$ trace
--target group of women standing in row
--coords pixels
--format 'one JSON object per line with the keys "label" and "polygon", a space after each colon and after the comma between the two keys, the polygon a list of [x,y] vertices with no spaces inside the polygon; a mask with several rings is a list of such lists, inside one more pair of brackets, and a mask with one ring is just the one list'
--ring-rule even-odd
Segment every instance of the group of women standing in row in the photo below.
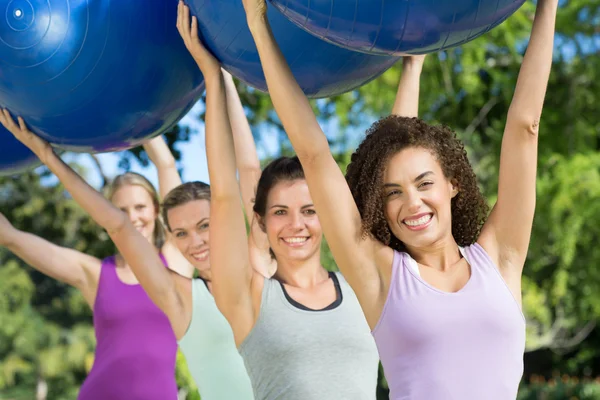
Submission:
{"label": "group of women standing in row", "polygon": [[[382,363],[392,399],[515,399],[523,369],[525,322],[521,309],[521,278],[534,216],[538,129],[552,61],[554,26],[559,0],[539,0],[531,36],[507,118],[502,147],[497,202],[490,214],[462,144],[448,128],[430,125],[416,118],[422,57],[407,57],[392,115],[375,122],[354,154],[345,177],[332,157],[326,137],[271,34],[264,0],[243,0],[248,24],[257,45],[273,104],[298,156],[274,160],[261,172],[252,136],[232,80],[198,39],[197,21],[180,1],[177,28],[206,79],[206,148],[211,186],[199,182],[181,183],[173,158],[161,137],[144,145],[159,173],[161,204],[149,181],[131,172],[116,178],[106,198],[92,188],[55,154],[48,144],[28,130],[24,121],[2,110],[0,122],[35,153],[60,180],[75,200],[107,231],[119,253],[102,261],[17,230],[0,214],[0,243],[36,269],[79,289],[93,310],[97,342],[95,363],[80,392],[79,399],[177,399],[174,375],[176,348],[181,347],[203,399],[303,399],[375,399],[379,359]],[[319,262],[323,233],[341,273],[327,272]]]}

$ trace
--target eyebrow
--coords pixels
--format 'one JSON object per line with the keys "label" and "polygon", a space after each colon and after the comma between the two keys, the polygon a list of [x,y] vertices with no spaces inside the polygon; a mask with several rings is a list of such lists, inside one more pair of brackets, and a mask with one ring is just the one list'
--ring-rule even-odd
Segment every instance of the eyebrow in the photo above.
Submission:
{"label": "eyebrow", "polygon": [[[435,174],[431,171],[427,171],[417,176],[414,180],[414,182],[417,182],[430,175],[431,175]],[[386,183],[383,185],[385,188],[390,187],[400,187],[400,185],[395,183]]]}
{"label": "eyebrow", "polygon": [[[290,207],[283,205],[274,205],[269,208],[269,209],[278,208],[288,209]],[[313,204],[309,204],[301,207],[301,209],[311,208],[315,206]]]}

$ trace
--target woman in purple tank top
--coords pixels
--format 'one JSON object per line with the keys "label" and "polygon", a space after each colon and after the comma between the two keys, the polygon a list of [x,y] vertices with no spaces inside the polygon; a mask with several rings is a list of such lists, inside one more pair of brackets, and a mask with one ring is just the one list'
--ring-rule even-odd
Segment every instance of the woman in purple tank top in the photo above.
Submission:
{"label": "woman in purple tank top", "polygon": [[[175,369],[177,342],[169,321],[162,311],[152,302],[138,282],[131,269],[120,254],[102,260],[75,250],[57,246],[37,236],[14,229],[4,216],[0,215],[0,236],[3,245],[38,271],[78,288],[93,311],[95,332],[97,343],[93,367],[81,388],[78,398],[84,400],[126,399],[133,400],[177,400],[177,385],[175,379]],[[127,173],[116,177],[109,188],[107,196],[115,206],[125,212],[132,223],[145,239],[154,244],[164,264],[178,266],[180,274],[190,276],[192,271],[181,261],[182,257],[170,244],[165,243],[165,233],[158,216],[159,204],[158,195],[150,182],[142,176],[134,173]],[[158,168],[161,194],[165,194],[181,183],[172,155],[162,138],[158,137],[148,142],[144,147]],[[7,120],[0,118],[4,124]]]}
{"label": "woman in purple tank top", "polygon": [[525,323],[521,310],[521,276],[528,248],[535,208],[538,131],[552,60],[554,29],[558,0],[539,0],[532,32],[508,115],[503,139],[497,202],[488,219],[486,201],[478,189],[475,175],[462,145],[448,128],[430,125],[416,118],[416,109],[403,106],[412,99],[398,99],[393,115],[375,123],[353,156],[345,179],[331,154],[327,139],[272,36],[267,17],[266,0],[243,0],[249,27],[255,40],[275,108],[304,168],[308,185],[327,240],[338,266],[356,293],[376,340],[393,400],[515,399],[523,367]]}

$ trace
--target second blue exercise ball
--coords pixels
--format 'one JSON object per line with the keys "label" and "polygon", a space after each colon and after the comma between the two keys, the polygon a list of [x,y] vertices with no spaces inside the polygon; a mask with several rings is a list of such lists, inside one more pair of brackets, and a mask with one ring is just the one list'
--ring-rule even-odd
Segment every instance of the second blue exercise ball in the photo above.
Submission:
{"label": "second blue exercise ball", "polygon": [[[361,86],[380,75],[395,63],[397,57],[369,55],[344,49],[321,40],[299,28],[289,21],[269,4],[268,17],[274,35],[296,79],[306,95],[314,98],[334,96],[354,89]],[[245,12],[241,0],[186,0],[193,14],[198,17],[201,38],[207,47],[230,73],[249,85],[265,92],[267,87],[259,57],[254,41],[247,25]]]}
{"label": "second blue exercise ball", "polygon": [[318,37],[346,48],[374,54],[422,54],[434,52],[463,44],[478,37],[499,24],[512,15],[526,0],[340,0],[271,0],[274,5],[294,23]]}
{"label": "second blue exercise ball", "polygon": [[0,0],[0,107],[6,107],[15,115],[23,116],[32,130],[48,141],[68,150],[94,152],[118,150],[134,146],[169,129],[183,117],[203,93],[203,78],[192,58],[187,51],[176,29],[177,0]]}

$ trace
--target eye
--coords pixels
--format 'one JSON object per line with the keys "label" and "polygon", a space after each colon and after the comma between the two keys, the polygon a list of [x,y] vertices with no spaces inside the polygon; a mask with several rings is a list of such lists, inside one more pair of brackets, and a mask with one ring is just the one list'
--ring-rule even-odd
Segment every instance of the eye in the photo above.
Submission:
{"label": "eye", "polygon": [[135,209],[139,211],[140,210],[142,210],[146,208],[146,206],[147,205],[139,204],[135,206]]}
{"label": "eye", "polygon": [[285,215],[285,210],[281,210],[280,208],[280,210],[276,210],[274,213],[274,215]]}
{"label": "eye", "polygon": [[401,191],[397,189],[394,189],[387,192],[386,191],[385,197],[389,197],[388,198],[395,195],[400,195],[401,193]]}
{"label": "eye", "polygon": [[429,181],[425,181],[425,182],[420,183],[418,187],[421,188],[426,188],[434,184],[432,183],[434,182]]}
{"label": "eye", "polygon": [[308,215],[314,215],[316,214],[316,210],[312,209],[306,209],[308,210],[304,210],[304,213]]}
{"label": "eye", "polygon": [[186,233],[182,231],[178,231],[175,235],[176,238],[182,238],[186,236]]}
{"label": "eye", "polygon": [[200,227],[197,227],[201,230],[205,230],[209,228],[209,223],[204,223],[198,226]]}

